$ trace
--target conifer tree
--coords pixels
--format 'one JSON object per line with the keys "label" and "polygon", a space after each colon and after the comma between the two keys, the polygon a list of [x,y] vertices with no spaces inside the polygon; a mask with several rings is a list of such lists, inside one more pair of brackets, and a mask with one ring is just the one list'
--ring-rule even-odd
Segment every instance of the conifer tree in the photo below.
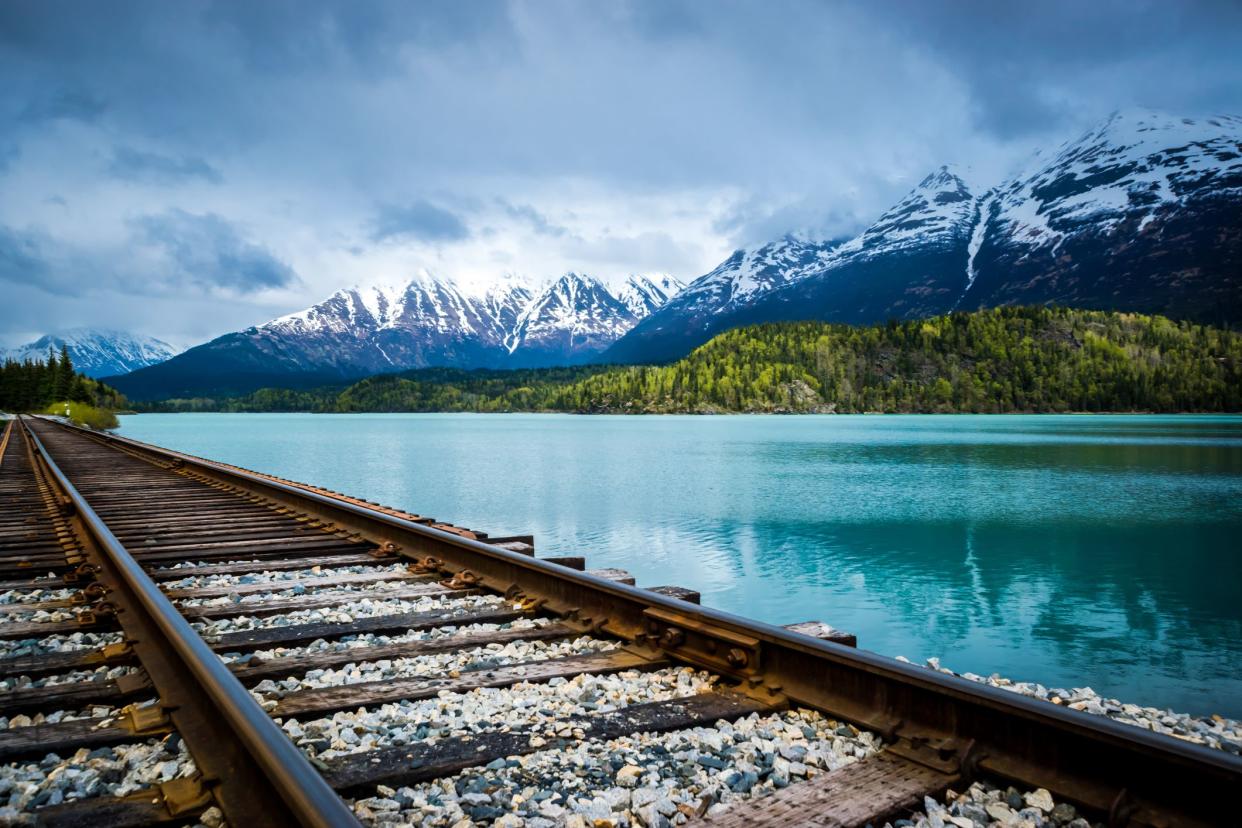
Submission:
{"label": "conifer tree", "polygon": [[74,387],[75,373],[66,345],[62,344],[60,355],[56,370],[56,387],[53,395],[55,400],[68,400]]}

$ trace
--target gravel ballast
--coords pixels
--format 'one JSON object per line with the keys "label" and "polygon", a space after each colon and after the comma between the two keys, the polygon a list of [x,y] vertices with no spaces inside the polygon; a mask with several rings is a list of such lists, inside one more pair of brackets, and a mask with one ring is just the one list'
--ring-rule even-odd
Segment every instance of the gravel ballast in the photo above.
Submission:
{"label": "gravel ballast", "polygon": [[465,826],[476,823],[534,828],[561,826],[581,828],[600,824],[658,826],[681,824],[695,816],[722,811],[728,806],[854,762],[873,754],[879,745],[875,738],[805,709],[761,717],[757,714],[710,728],[696,728],[658,735],[641,734],[609,741],[584,741],[570,748],[496,760],[488,765],[428,783],[396,789],[380,786],[375,795],[353,803],[358,816],[369,825]]}
{"label": "gravel ballast", "polygon": [[709,675],[689,668],[668,668],[652,672],[630,671],[601,675],[585,674],[538,683],[522,682],[507,688],[480,688],[467,693],[442,692],[434,698],[393,703],[301,721],[292,718],[282,721],[282,727],[309,756],[325,758],[364,751],[378,745],[433,744],[441,740],[488,732],[514,730],[531,731],[531,747],[540,747],[547,739],[574,735],[567,721],[575,717],[621,709],[631,705],[696,695],[711,689],[713,680]]}
{"label": "gravel ballast", "polygon": [[77,632],[66,635],[54,635],[38,638],[15,640],[0,640],[0,658],[19,657],[88,650],[100,649],[109,644],[119,643],[123,637],[120,632],[96,633]]}
{"label": "gravel ballast", "polygon": [[265,679],[250,692],[265,706],[289,693],[303,690],[409,678],[428,678],[455,677],[466,671],[493,669],[497,667],[610,651],[617,648],[618,643],[585,637],[555,641],[520,641],[412,657],[348,663],[338,668],[315,668],[299,678],[291,677],[278,681]]}
{"label": "gravel ballast", "polygon": [[462,597],[430,596],[413,600],[403,599],[366,599],[326,609],[301,610],[285,614],[258,617],[243,616],[202,621],[193,624],[200,634],[209,637],[232,632],[319,623],[348,623],[358,619],[391,615],[434,612],[443,613],[462,613],[486,610],[498,610],[508,606],[503,598],[489,595],[475,595]]}
{"label": "gravel ballast", "polygon": [[152,739],[131,744],[89,750],[84,748],[67,757],[50,754],[38,761],[12,763],[0,766],[0,824],[20,824],[21,812],[37,807],[103,796],[123,796],[152,785],[195,774],[195,766],[180,737],[174,734],[160,739]]}
{"label": "gravel ballast", "polygon": [[16,605],[61,600],[68,600],[79,591],[78,589],[64,588],[36,588],[0,592],[0,610],[7,605]]}
{"label": "gravel ballast", "polygon": [[[188,575],[183,578],[163,582],[161,586],[166,590],[180,590],[263,584],[271,584],[274,589],[283,589],[282,582],[297,580],[320,579],[328,580],[340,576],[365,574],[374,576],[376,580],[393,575],[409,575],[408,563],[400,563],[380,567],[366,566],[350,566],[330,568],[319,566],[286,570],[266,570],[239,575],[216,574],[201,576]],[[192,566],[186,570],[192,572]]]}
{"label": "gravel ballast", "polygon": [[134,671],[134,667],[126,665],[102,666],[89,670],[78,670],[33,678],[24,675],[0,679],[0,691],[9,691],[23,689],[32,689],[77,683],[81,682],[114,680]]}
{"label": "gravel ballast", "polygon": [[[1032,682],[1017,682],[996,674],[986,677],[969,672],[957,673],[942,666],[938,658],[930,658],[924,665],[930,669],[1094,715],[1104,716],[1122,723],[1214,748],[1236,755],[1242,755],[1242,722],[1215,715],[1199,716],[1175,712],[1171,710],[1140,706],[1101,696],[1089,687],[1067,689],[1051,688]],[[898,660],[910,663],[908,659],[899,656]]]}
{"label": "gravel ballast", "polygon": [[385,634],[365,633],[334,640],[318,639],[305,646],[279,647],[245,653],[229,652],[221,655],[226,663],[248,663],[253,660],[261,660],[355,650],[359,650],[360,657],[365,657],[365,650],[372,647],[431,641],[455,635],[479,634],[504,630],[534,630],[545,626],[552,621],[546,618],[520,618],[503,624],[485,623],[439,627],[423,630],[413,630],[400,634]]}
{"label": "gravel ballast", "polygon": [[962,793],[951,791],[941,801],[925,796],[922,810],[906,818],[886,823],[887,828],[1098,828],[1104,828],[1102,823],[1094,824],[1083,818],[1069,803],[1057,803],[1046,789],[1022,792],[1012,787],[1004,790],[985,783],[975,783]]}

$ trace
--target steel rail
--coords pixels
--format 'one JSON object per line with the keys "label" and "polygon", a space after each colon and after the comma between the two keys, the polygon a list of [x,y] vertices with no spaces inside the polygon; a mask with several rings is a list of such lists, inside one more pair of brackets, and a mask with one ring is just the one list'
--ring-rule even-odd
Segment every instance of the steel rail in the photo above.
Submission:
{"label": "steel rail", "polygon": [[2,462],[10,439],[10,435],[14,432],[15,428],[16,419],[10,419],[6,424],[2,432],[0,432],[0,462]]}
{"label": "steel rail", "polygon": [[[213,744],[196,744],[188,736],[185,741],[200,768],[210,767],[213,762],[205,753],[218,753],[224,757],[231,790],[213,790],[230,824],[243,825],[360,826],[354,814],[162,592],[57,465],[37,434],[27,427],[26,432],[47,471],[67,499],[109,568],[118,576],[116,585],[133,597],[133,609],[143,615],[143,628],[159,631],[161,652],[175,656],[177,670],[194,680],[215,718]],[[152,665],[146,664],[157,691],[163,692]],[[238,801],[246,803],[244,812],[234,804]],[[238,749],[230,750],[228,742],[235,742]],[[175,723],[179,714],[175,709],[172,715]],[[179,688],[178,696],[184,695],[186,688]],[[122,627],[128,625],[122,612]]]}
{"label": "steel rail", "polygon": [[964,774],[978,773],[1020,785],[1044,788],[1119,825],[1221,825],[1236,820],[1237,791],[1242,790],[1242,758],[1179,739],[830,642],[569,569],[221,463],[114,435],[57,425],[161,464],[185,465],[206,476],[324,519],[378,543],[391,542],[404,557],[438,557],[446,570],[469,569],[487,586],[517,597],[536,598],[547,608],[589,627],[662,648],[667,657],[710,669],[879,733],[885,737],[927,746],[944,758],[956,752]]}

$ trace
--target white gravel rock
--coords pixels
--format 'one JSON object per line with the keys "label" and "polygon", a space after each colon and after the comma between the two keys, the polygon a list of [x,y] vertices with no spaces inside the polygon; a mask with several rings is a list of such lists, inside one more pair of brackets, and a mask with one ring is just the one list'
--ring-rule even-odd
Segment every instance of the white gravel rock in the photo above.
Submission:
{"label": "white gravel rock", "polygon": [[253,566],[257,568],[264,566],[264,561],[256,559],[240,560],[235,559],[224,561],[191,561],[181,562],[168,566],[153,567],[150,571],[154,572],[187,571],[187,575],[191,575],[193,570],[208,566]]}
{"label": "white gravel rock", "polygon": [[[846,728],[812,711],[798,710],[762,717],[757,714],[732,722],[718,722],[714,728],[697,728],[659,735],[641,734],[610,741],[583,741],[572,747],[505,759],[451,777],[401,789],[377,788],[376,795],[354,802],[355,811],[364,822],[378,826],[414,825],[445,826],[475,824],[543,826],[591,826],[604,819],[616,825],[678,825],[713,808],[719,809],[863,759],[878,750],[878,741],[871,735]],[[802,757],[796,764],[784,758],[781,751]]]}
{"label": "white gravel rock", "polygon": [[619,642],[583,637],[550,641],[518,641],[412,657],[348,663],[338,668],[322,668],[312,670],[301,678],[288,678],[280,681],[266,680],[257,685],[251,692],[261,703],[283,697],[287,693],[302,690],[406,678],[438,678],[472,670],[483,670],[503,666],[615,650]]}
{"label": "white gravel rock", "polygon": [[162,587],[167,590],[176,590],[248,585],[269,583],[278,589],[282,581],[315,579],[320,578],[327,579],[347,575],[369,574],[378,578],[395,574],[403,575],[409,572],[407,564],[399,563],[379,567],[365,566],[350,566],[330,568],[319,566],[287,570],[267,570],[239,575],[219,574],[200,576],[189,575],[181,579],[163,582]]}
{"label": "white gravel rock", "polygon": [[54,724],[67,721],[87,719],[111,720],[120,714],[120,709],[111,706],[100,705],[92,707],[74,710],[63,709],[48,713],[40,712],[33,714],[21,714],[10,717],[0,715],[0,730],[46,724]]}
{"label": "white gravel rock", "polygon": [[0,658],[18,657],[95,649],[99,649],[109,644],[119,643],[122,639],[122,633],[118,632],[98,633],[76,632],[65,635],[53,635],[36,639],[8,640],[0,641]]}
{"label": "white gravel rock", "polygon": [[70,607],[65,608],[45,609],[35,611],[7,610],[0,607],[0,623],[15,623],[32,622],[41,623],[73,621],[82,608]]}
{"label": "white gravel rock", "polygon": [[[925,665],[930,669],[1091,714],[1104,716],[1122,723],[1171,736],[1242,756],[1242,722],[1217,715],[1197,716],[1167,710],[1136,705],[1101,696],[1089,687],[1066,689],[1049,688],[1034,682],[1016,682],[996,674],[986,677],[968,672],[960,674],[942,666],[939,658],[929,658]],[[897,659],[911,664],[902,656]]]}
{"label": "white gravel rock", "polygon": [[492,609],[500,609],[508,605],[502,597],[489,595],[459,596],[436,596],[407,600],[395,600],[363,599],[359,601],[330,608],[297,611],[285,614],[259,617],[243,616],[195,622],[193,626],[203,635],[209,637],[231,632],[315,623],[347,623],[362,618],[411,613],[438,612],[462,613]]}
{"label": "white gravel rock", "polygon": [[18,762],[0,766],[0,824],[4,820],[6,809],[19,812],[45,805],[50,805],[102,796],[124,796],[151,785],[196,773],[194,764],[179,736],[174,734],[164,738],[93,750],[84,748],[67,757],[49,754],[38,762]]}
{"label": "white gravel rock", "polygon": [[0,605],[16,605],[58,600],[68,600],[80,590],[72,588],[48,588],[43,589],[11,590],[0,592]]}
{"label": "white gravel rock", "polygon": [[683,697],[709,691],[713,681],[708,674],[685,668],[668,668],[652,672],[628,671],[606,675],[582,674],[571,679],[559,678],[547,682],[519,683],[507,688],[480,688],[465,694],[442,692],[435,698],[386,704],[374,708],[339,712],[331,716],[302,721],[294,719],[283,720],[282,727],[309,756],[326,758],[372,749],[378,746],[417,743],[432,744],[440,740],[487,732],[515,730],[531,731],[534,748],[551,738],[574,735],[566,721],[577,716],[620,709],[630,705]]}
{"label": "white gravel rock", "polygon": [[414,582],[397,580],[363,584],[327,585],[325,590],[318,590],[303,585],[282,589],[274,588],[269,592],[245,594],[234,594],[204,598],[191,598],[177,599],[174,603],[179,607],[185,608],[196,607],[221,607],[262,603],[273,600],[295,598],[305,595],[323,595],[329,592],[335,595],[357,595],[359,599],[386,600],[385,594],[427,585]]}
{"label": "white gravel rock", "polygon": [[1092,828],[1092,824],[1078,814],[1075,808],[1067,803],[1056,803],[1050,793],[1043,788],[1023,793],[1012,787],[1004,790],[985,783],[976,783],[963,793],[950,790],[942,801],[925,796],[923,809],[905,818],[886,823],[886,828],[1007,828],[1014,826],[1025,828]]}
{"label": "white gravel rock", "polygon": [[119,666],[101,666],[91,670],[79,670],[33,678],[23,675],[0,679],[0,691],[6,691],[47,687],[91,681],[103,681],[116,679],[133,672],[135,668],[127,665]]}
{"label": "white gravel rock", "polygon": [[522,630],[541,628],[552,622],[549,618],[520,618],[504,624],[475,624],[439,627],[423,630],[412,630],[402,634],[384,634],[366,633],[333,640],[318,639],[305,646],[289,647],[279,647],[247,653],[228,652],[221,655],[225,663],[242,662],[332,652],[341,652],[354,649],[363,650],[373,647],[434,640],[459,634],[492,632],[511,629]]}

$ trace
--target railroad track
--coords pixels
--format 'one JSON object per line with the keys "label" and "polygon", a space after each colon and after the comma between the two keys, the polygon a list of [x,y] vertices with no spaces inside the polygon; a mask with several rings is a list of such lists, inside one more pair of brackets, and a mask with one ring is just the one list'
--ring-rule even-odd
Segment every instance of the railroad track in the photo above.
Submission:
{"label": "railroad track", "polygon": [[1032,820],[1052,806],[1042,788],[1092,819],[1118,825],[1235,825],[1242,761],[1230,755],[877,656],[820,624],[783,629],[697,606],[694,594],[674,588],[638,589],[623,571],[586,571],[581,557],[536,559],[531,537],[499,538],[329,492],[113,436],[23,417],[0,437],[0,761],[1,822],[53,825],[532,825],[881,825],[974,782],[1038,793]]}

